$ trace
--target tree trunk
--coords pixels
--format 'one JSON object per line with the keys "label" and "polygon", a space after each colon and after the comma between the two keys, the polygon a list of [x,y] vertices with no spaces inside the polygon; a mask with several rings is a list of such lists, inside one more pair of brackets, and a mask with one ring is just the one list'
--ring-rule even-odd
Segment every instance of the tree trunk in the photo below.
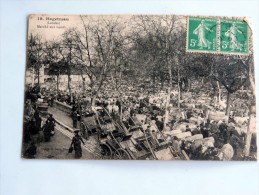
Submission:
{"label": "tree trunk", "polygon": [[33,67],[32,72],[32,88],[35,84],[35,67]]}
{"label": "tree trunk", "polygon": [[252,131],[251,133],[252,127],[252,125],[254,121],[255,113],[255,107],[254,103],[251,102],[255,100],[256,93],[255,90],[255,84],[253,76],[252,67],[253,65],[250,61],[249,64],[249,77],[250,87],[253,97],[251,101],[249,113],[249,118],[247,132],[246,137],[244,150],[243,152],[245,156],[249,156],[250,152],[250,147],[251,143]]}
{"label": "tree trunk", "polygon": [[[169,107],[170,103],[171,89],[171,85],[172,85],[170,81],[168,88],[168,92],[166,102],[165,112],[164,119],[164,124],[163,128],[165,128],[167,123],[168,123],[169,117]],[[170,80],[172,79],[171,70],[171,65],[168,66],[170,66],[169,71],[169,76]]]}
{"label": "tree trunk", "polygon": [[70,102],[72,102],[72,98],[71,85],[71,78],[69,73],[68,76],[68,87],[70,98]]}
{"label": "tree trunk", "polygon": [[40,84],[40,67],[38,67],[37,72],[38,79],[37,83]]}
{"label": "tree trunk", "polygon": [[153,83],[152,86],[153,94],[155,91],[155,77],[153,75],[152,80]]}
{"label": "tree trunk", "polygon": [[244,154],[245,156],[249,156],[250,154],[250,148],[251,144],[252,132],[251,132],[254,120],[255,114],[255,102],[254,104],[255,98],[255,86],[254,77],[253,79],[254,72],[252,72],[252,70],[253,62],[252,64],[249,60],[249,79],[250,87],[252,94],[251,102],[250,105],[249,110],[249,114],[248,125],[247,130],[245,143]]}
{"label": "tree trunk", "polygon": [[[241,90],[242,93],[244,89],[244,85],[242,85]],[[241,81],[240,82],[242,83],[242,75],[240,79]]]}
{"label": "tree trunk", "polygon": [[222,102],[221,101],[221,91],[220,86],[218,81],[217,80],[218,93],[218,103]]}
{"label": "tree trunk", "polygon": [[181,96],[181,92],[180,79],[179,66],[177,71],[178,83],[178,102],[177,106],[179,110],[180,108],[181,104],[180,106]]}
{"label": "tree trunk", "polygon": [[96,98],[96,93],[95,91],[92,95],[91,100],[91,106],[94,107],[95,106]]}
{"label": "tree trunk", "polygon": [[[165,113],[164,118],[163,129],[165,129],[167,122],[168,124],[169,116],[169,112],[170,98],[171,94],[172,80],[172,67],[168,58],[169,57],[167,54],[166,59],[168,69],[169,77],[169,81],[168,92],[166,100]],[[166,48],[169,48],[169,37],[167,37]]]}
{"label": "tree trunk", "polygon": [[163,80],[159,80],[161,81],[161,88],[163,91],[164,85],[164,81]]}
{"label": "tree trunk", "polygon": [[230,108],[231,98],[231,94],[229,91],[227,94],[227,99],[226,112],[225,113],[227,117],[227,121],[228,120],[230,112]]}
{"label": "tree trunk", "polygon": [[246,136],[244,151],[243,152],[245,156],[249,156],[250,152],[251,139],[252,135],[252,130],[251,132],[253,123],[254,119],[253,121],[254,117],[254,113],[252,111],[252,106],[250,106],[250,110],[248,124]]}
{"label": "tree trunk", "polygon": [[191,89],[191,85],[192,87],[191,82],[192,82],[190,78],[190,80],[186,79],[188,80],[188,87],[187,91],[189,92]]}
{"label": "tree trunk", "polygon": [[82,73],[81,74],[82,82],[83,93],[84,95],[86,90],[85,87],[85,80]]}
{"label": "tree trunk", "polygon": [[59,75],[57,75],[57,79],[56,86],[57,84],[56,88],[57,86],[57,93],[59,90]]}

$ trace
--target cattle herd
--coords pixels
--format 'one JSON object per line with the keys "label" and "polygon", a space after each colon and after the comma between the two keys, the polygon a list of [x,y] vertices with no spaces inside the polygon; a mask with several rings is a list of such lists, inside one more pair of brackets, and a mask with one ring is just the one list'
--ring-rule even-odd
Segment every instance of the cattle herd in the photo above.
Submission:
{"label": "cattle herd", "polygon": [[248,124],[248,110],[244,103],[246,99],[237,94],[232,102],[230,117],[226,117],[225,112],[226,102],[210,96],[209,94],[201,90],[184,92],[181,95],[181,100],[180,109],[178,106],[178,91],[172,91],[170,97],[170,103],[168,107],[168,120],[165,121],[165,111],[167,98],[167,94],[166,90],[157,90],[154,92],[146,92],[143,88],[133,87],[124,89],[123,92],[106,90],[97,94],[94,104],[90,93],[81,94],[75,91],[71,96],[65,91],[54,92],[44,88],[37,92],[37,96],[47,99],[50,106],[55,100],[71,106],[73,112],[77,112],[78,116],[78,121],[82,120],[85,116],[96,112],[100,107],[106,109],[112,118],[116,121],[122,122],[125,127],[129,128],[133,125],[137,125],[143,132],[147,132],[155,138],[158,142],[163,139],[178,152],[184,151],[190,160],[255,160],[257,151],[255,126],[251,128],[253,129],[252,135],[250,153],[249,157],[243,155],[243,151],[245,146],[246,133]]}

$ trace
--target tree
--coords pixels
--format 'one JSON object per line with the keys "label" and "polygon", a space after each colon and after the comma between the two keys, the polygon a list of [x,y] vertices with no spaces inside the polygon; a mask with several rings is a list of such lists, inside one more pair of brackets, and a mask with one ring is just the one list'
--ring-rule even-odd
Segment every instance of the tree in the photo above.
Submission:
{"label": "tree", "polygon": [[167,69],[168,81],[169,79],[167,90],[167,96],[165,109],[164,122],[164,127],[168,121],[170,98],[171,94],[173,77],[172,72],[175,68],[177,71],[178,95],[178,107],[180,107],[180,90],[179,86],[180,82],[180,69],[181,63],[179,59],[180,52],[183,46],[181,41],[179,41],[182,36],[183,32],[184,18],[180,18],[175,16],[171,16],[167,15],[163,16],[145,16],[139,15],[141,16],[136,16],[135,20],[137,24],[136,26],[139,26],[139,34],[143,36],[149,36],[153,47],[151,47],[152,52],[156,52],[149,57],[158,64],[162,64]]}
{"label": "tree", "polygon": [[28,55],[27,60],[27,66],[33,70],[33,86],[34,84],[34,71],[36,71],[37,77],[37,82],[39,85],[40,81],[40,70],[42,63],[44,54],[43,43],[41,36],[37,34],[35,35],[31,34],[27,43],[27,51]]}
{"label": "tree", "polygon": [[46,52],[45,59],[45,63],[49,65],[48,71],[49,75],[55,75],[56,77],[56,90],[59,91],[59,79],[60,75],[64,75],[66,71],[66,67],[64,66],[65,62],[61,55],[59,50],[60,44],[58,41],[50,41],[45,43],[45,54]]}
{"label": "tree", "polygon": [[247,66],[248,74],[248,78],[251,95],[248,97],[250,98],[248,102],[247,101],[247,105],[249,108],[249,115],[247,131],[246,136],[245,145],[243,153],[245,156],[249,156],[250,152],[251,139],[252,135],[252,128],[254,125],[255,120],[254,120],[256,112],[255,106],[256,96],[255,82],[254,67],[254,63],[253,46],[253,42],[252,30],[250,30],[250,35],[249,33],[250,40],[249,46],[250,45],[249,51],[249,55],[247,56],[243,56],[239,55],[237,58],[246,68]]}
{"label": "tree", "polygon": [[109,18],[101,16],[95,17],[81,16],[81,20],[83,25],[83,31],[75,29],[71,32],[71,36],[76,46],[72,53],[74,59],[76,63],[81,65],[90,79],[91,97],[92,101],[92,105],[95,105],[95,100],[98,93],[101,89],[104,83],[107,79],[108,74],[111,74],[113,70],[118,70],[118,68],[123,62],[125,57],[123,53],[126,43],[124,38],[122,34],[124,27],[124,23],[119,22],[120,18]]}
{"label": "tree", "polygon": [[254,60],[252,52],[250,52],[250,56],[248,57],[244,60],[241,58],[243,63],[247,65],[248,65],[248,69],[249,81],[251,93],[250,99],[247,103],[249,108],[249,115],[247,131],[246,136],[244,151],[243,152],[245,156],[249,156],[250,152],[251,139],[252,135],[252,128],[254,125],[255,120],[254,120],[256,112],[255,105],[255,87],[254,68]]}
{"label": "tree", "polygon": [[49,75],[55,75],[56,77],[56,90],[59,91],[59,79],[60,75],[64,75],[66,73],[66,69],[64,60],[61,60],[57,62],[51,62],[49,65]]}
{"label": "tree", "polygon": [[68,88],[70,97],[70,101],[72,102],[72,98],[71,79],[71,73],[74,68],[76,63],[75,62],[74,58],[72,56],[73,51],[76,49],[75,46],[74,40],[72,36],[73,29],[67,29],[62,35],[62,39],[58,44],[57,48],[58,54],[60,57],[59,63],[63,63],[61,66],[68,78]]}
{"label": "tree", "polygon": [[133,51],[131,56],[132,62],[130,65],[133,71],[134,75],[134,79],[138,81],[136,83],[143,82],[143,80],[149,80],[152,82],[153,90],[154,91],[158,80],[161,84],[161,88],[165,87],[164,86],[165,81],[168,80],[169,82],[167,68],[160,54],[161,49],[154,35],[150,33],[142,35],[141,33],[142,31],[143,30],[139,29],[140,32],[137,32],[132,35],[131,36],[132,41],[134,44],[132,48]]}
{"label": "tree", "polygon": [[[237,59],[233,56],[224,56],[222,55],[217,57],[217,59],[214,69],[215,67],[213,75],[215,79],[221,83],[225,88],[227,91],[227,102],[225,114],[226,114],[228,118],[230,113],[231,97],[231,93],[232,94],[241,88],[247,80],[248,78],[248,66],[247,66],[239,59]],[[241,80],[240,78],[245,78]]]}

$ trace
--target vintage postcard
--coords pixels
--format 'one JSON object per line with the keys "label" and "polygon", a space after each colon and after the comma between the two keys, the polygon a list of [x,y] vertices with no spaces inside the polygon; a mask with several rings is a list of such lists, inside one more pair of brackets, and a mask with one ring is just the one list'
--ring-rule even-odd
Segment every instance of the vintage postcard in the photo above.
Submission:
{"label": "vintage postcard", "polygon": [[207,160],[228,161],[233,160],[248,161],[257,161],[256,127],[254,62],[252,29],[249,19],[244,17],[188,16],[166,15],[29,15],[28,20],[27,47],[22,155],[26,159],[86,159],[119,160]]}

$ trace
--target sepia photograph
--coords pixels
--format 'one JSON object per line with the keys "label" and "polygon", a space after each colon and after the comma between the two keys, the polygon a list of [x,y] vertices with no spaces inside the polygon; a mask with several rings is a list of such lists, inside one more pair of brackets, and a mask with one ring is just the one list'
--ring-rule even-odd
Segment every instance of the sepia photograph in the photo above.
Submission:
{"label": "sepia photograph", "polygon": [[257,161],[256,105],[253,41],[251,24],[249,18],[240,17],[192,16],[170,15],[50,15],[39,14],[28,16],[28,26],[27,33],[23,128],[21,155],[23,159],[135,160],[195,160],[218,161]]}

